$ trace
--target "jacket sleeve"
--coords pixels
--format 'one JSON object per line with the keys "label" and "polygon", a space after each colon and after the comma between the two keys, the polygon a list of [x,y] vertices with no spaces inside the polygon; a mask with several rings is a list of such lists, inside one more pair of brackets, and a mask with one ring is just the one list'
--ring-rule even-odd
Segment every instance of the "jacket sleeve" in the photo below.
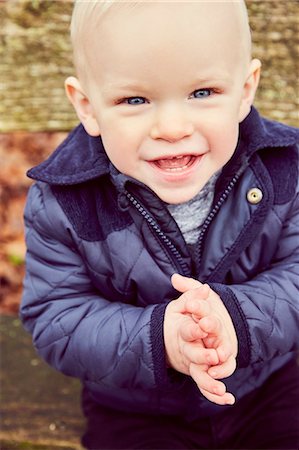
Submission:
{"label": "jacket sleeve", "polygon": [[[275,212],[276,219],[281,222],[281,233],[276,252],[272,260],[271,266],[247,282],[240,284],[224,285],[215,283],[210,285],[219,294],[230,314],[237,332],[239,348],[238,361],[238,366],[242,367],[259,362],[269,360],[277,356],[285,354],[298,348],[299,340],[299,213],[299,201],[298,196],[287,205],[277,205]],[[287,209],[288,215],[280,214]],[[262,250],[267,252],[267,247]]]}
{"label": "jacket sleeve", "polygon": [[104,298],[95,289],[72,236],[73,230],[47,185],[40,183],[32,186],[29,193],[25,213],[27,253],[26,260],[26,274],[24,282],[24,292],[21,304],[20,315],[25,327],[33,336],[34,344],[39,354],[52,366],[63,373],[85,380],[106,383],[110,386],[118,386],[132,388],[155,388],[155,381],[150,322],[155,305],[142,308],[122,303],[116,299],[112,302]]}

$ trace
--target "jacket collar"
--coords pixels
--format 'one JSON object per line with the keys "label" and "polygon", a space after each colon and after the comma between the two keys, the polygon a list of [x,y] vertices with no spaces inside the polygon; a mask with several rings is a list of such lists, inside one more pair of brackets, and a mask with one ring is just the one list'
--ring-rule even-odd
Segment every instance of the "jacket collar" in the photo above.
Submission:
{"label": "jacket collar", "polygon": [[[89,136],[80,123],[69,135],[48,159],[37,166],[29,170],[27,174],[30,178],[48,183],[54,185],[73,185],[97,178],[110,173],[112,164],[110,162],[106,154],[100,138]],[[265,148],[289,146],[295,144],[298,139],[298,130],[288,126],[262,118],[260,116],[256,109],[252,108],[251,112],[247,117],[240,125],[240,130],[239,141],[235,153],[231,160],[227,165],[236,169],[236,161],[244,162],[244,158],[247,160],[258,150]]]}
{"label": "jacket collar", "polygon": [[72,130],[68,136],[57,148],[47,160],[29,170],[26,174],[32,179],[45,182],[54,185],[73,185],[97,178],[109,173],[110,162],[104,150],[101,139],[97,137],[92,137],[88,135],[81,124]]}

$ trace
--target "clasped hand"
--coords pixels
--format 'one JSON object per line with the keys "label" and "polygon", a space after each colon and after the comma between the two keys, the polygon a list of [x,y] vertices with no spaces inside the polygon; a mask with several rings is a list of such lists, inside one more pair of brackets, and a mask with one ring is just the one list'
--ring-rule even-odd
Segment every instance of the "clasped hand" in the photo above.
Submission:
{"label": "clasped hand", "polygon": [[220,405],[231,404],[235,402],[234,396],[226,391],[226,386],[220,379],[228,377],[235,371],[238,346],[237,338],[233,324],[229,314],[218,294],[207,285],[193,279],[174,274],[171,280],[174,288],[183,294],[177,299],[170,302],[166,309],[164,321],[164,337],[168,366],[180,372],[191,376],[204,396],[210,401]]}

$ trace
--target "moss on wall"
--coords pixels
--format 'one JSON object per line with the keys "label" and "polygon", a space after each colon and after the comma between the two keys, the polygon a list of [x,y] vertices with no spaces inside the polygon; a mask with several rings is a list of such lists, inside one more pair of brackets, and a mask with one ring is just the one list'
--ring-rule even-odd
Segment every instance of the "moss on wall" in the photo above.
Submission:
{"label": "moss on wall", "polygon": [[[18,130],[37,131],[47,131],[68,130],[77,123],[77,119],[64,93],[64,79],[73,72],[71,58],[70,40],[68,36],[72,2],[65,0],[0,0],[0,131],[5,132]],[[257,95],[256,104],[265,116],[298,126],[298,50],[299,24],[299,2],[295,0],[274,1],[262,0],[248,0],[249,16],[253,34],[253,54],[264,62],[260,87]]]}
{"label": "moss on wall", "polygon": [[299,125],[299,114],[298,110],[299,102],[299,64],[299,55],[298,51],[299,39],[299,4],[298,0],[275,1],[248,1],[249,14],[253,40],[253,54],[262,61],[262,76],[255,103],[263,114],[271,118],[276,119],[297,126]]}
{"label": "moss on wall", "polygon": [[0,96],[0,131],[26,130],[30,131],[55,130],[66,130],[72,127],[77,121],[74,113],[66,98],[64,91],[64,79],[72,73],[71,49],[68,34],[70,17],[72,6],[71,2],[42,0],[20,1],[10,0],[0,4],[0,69],[1,73]]}

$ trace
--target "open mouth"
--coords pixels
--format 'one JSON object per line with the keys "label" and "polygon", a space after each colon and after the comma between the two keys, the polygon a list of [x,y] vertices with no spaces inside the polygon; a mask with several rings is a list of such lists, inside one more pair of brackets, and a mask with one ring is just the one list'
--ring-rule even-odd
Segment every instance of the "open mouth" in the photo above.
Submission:
{"label": "open mouth", "polygon": [[190,168],[199,157],[194,155],[179,155],[181,156],[176,156],[167,158],[159,159],[151,161],[151,163],[161,170],[169,172],[178,172],[183,171]]}

